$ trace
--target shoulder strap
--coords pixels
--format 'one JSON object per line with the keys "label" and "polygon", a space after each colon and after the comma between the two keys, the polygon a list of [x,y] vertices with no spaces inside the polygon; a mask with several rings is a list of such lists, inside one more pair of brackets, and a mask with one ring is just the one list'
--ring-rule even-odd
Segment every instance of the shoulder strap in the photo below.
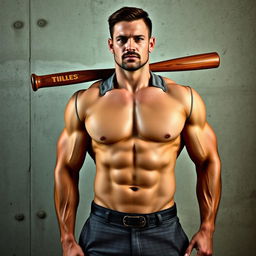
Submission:
{"label": "shoulder strap", "polygon": [[76,115],[78,119],[81,123],[83,123],[80,118],[78,113],[77,102],[78,95],[81,90],[80,90],[76,92],[75,95],[75,107]]}
{"label": "shoulder strap", "polygon": [[151,76],[151,82],[148,84],[151,86],[157,87],[162,89],[165,93],[167,91],[167,87],[163,78],[164,77],[155,74],[151,71],[150,70]]}
{"label": "shoulder strap", "polygon": [[190,112],[187,118],[187,122],[190,118],[192,113],[193,107],[193,95],[192,90],[190,86],[186,86],[190,89],[191,99],[191,103]]}
{"label": "shoulder strap", "polygon": [[106,94],[106,92],[107,92],[113,89],[114,85],[113,87],[113,83],[115,76],[115,71],[112,75],[103,81],[101,82],[100,86],[99,90],[100,88],[100,96],[102,96]]}

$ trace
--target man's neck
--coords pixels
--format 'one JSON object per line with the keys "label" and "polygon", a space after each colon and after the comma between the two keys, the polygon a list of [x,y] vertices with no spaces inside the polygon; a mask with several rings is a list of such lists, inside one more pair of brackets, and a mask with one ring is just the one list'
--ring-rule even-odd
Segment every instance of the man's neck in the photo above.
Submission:
{"label": "man's neck", "polygon": [[133,93],[141,89],[142,88],[147,87],[149,82],[150,76],[149,64],[146,64],[146,65],[139,69],[135,71],[127,71],[116,65],[115,69],[116,75],[117,84],[117,88],[123,88]]}

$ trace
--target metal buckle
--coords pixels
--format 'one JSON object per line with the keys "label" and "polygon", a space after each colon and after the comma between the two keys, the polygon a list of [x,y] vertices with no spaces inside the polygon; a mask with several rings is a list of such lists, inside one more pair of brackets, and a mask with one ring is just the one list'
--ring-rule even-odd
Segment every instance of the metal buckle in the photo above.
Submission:
{"label": "metal buckle", "polygon": [[[124,216],[123,218],[123,222],[124,226],[129,227],[144,227],[146,224],[146,218],[143,216]],[[130,220],[131,223],[129,223],[129,218]]]}

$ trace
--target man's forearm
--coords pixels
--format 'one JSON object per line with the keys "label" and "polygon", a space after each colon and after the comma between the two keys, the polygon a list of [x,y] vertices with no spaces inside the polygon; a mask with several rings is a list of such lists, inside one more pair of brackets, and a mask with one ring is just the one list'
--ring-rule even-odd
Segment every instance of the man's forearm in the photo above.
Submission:
{"label": "man's forearm", "polygon": [[74,235],[75,223],[77,208],[79,200],[78,182],[79,176],[69,169],[64,167],[60,169],[56,168],[55,171],[55,204],[56,212],[59,224],[61,236],[61,243],[68,242],[72,242],[74,239]]}
{"label": "man's forearm", "polygon": [[199,204],[200,209],[201,223],[200,229],[206,230],[214,233],[215,227],[215,221],[217,213],[220,200],[221,192],[221,165],[219,157],[215,157],[207,160],[203,163],[197,166],[197,196]]}

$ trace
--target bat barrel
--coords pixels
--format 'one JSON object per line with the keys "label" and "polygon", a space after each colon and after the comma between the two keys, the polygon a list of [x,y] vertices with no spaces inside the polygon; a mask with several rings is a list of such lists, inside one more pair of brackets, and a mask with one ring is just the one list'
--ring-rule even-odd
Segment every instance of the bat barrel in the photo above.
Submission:
{"label": "bat barrel", "polygon": [[150,65],[151,70],[155,72],[174,71],[183,71],[196,70],[214,68],[218,67],[220,63],[220,58],[217,52],[212,52],[210,53],[201,54],[190,56],[188,56],[180,58],[164,61],[158,62],[151,64]]}

